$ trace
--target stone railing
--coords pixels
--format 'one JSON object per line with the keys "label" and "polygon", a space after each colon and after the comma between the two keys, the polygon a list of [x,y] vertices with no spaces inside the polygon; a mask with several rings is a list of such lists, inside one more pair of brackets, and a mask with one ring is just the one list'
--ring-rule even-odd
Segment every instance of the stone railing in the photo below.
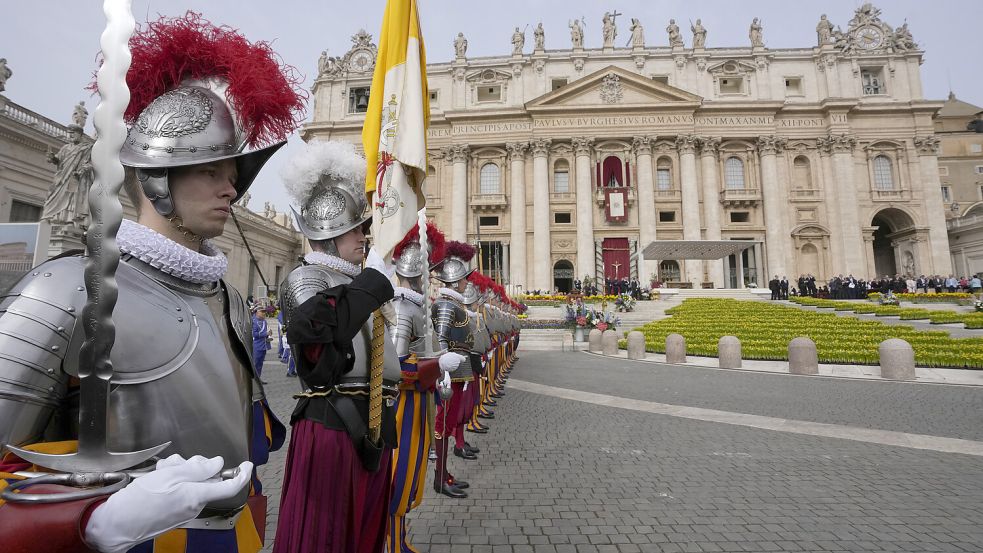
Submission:
{"label": "stone railing", "polygon": [[571,192],[550,192],[550,198],[551,202],[570,202],[575,201],[576,197],[575,193]]}
{"label": "stone railing", "polygon": [[761,197],[759,188],[725,188],[720,192],[719,197],[721,203],[729,205],[747,206],[752,205],[760,201]]}
{"label": "stone railing", "polygon": [[875,201],[893,201],[905,199],[906,195],[906,191],[902,189],[883,190],[875,189],[872,192],[872,199]]}
{"label": "stone railing", "polygon": [[504,210],[507,206],[507,200],[505,194],[476,194],[469,197],[469,202],[474,209],[487,211]]}
{"label": "stone railing", "polygon": [[790,197],[792,201],[813,200],[818,200],[822,199],[822,189],[790,189]]}
{"label": "stone railing", "polygon": [[52,137],[64,140],[68,138],[68,134],[65,126],[5,99],[0,105],[0,117],[6,118],[37,130]]}
{"label": "stone railing", "polygon": [[967,217],[961,217],[950,219],[946,222],[947,226],[950,230],[979,224],[983,224],[983,215],[974,215]]}
{"label": "stone railing", "polygon": [[681,197],[681,191],[678,189],[655,189],[655,195],[656,201],[679,201]]}

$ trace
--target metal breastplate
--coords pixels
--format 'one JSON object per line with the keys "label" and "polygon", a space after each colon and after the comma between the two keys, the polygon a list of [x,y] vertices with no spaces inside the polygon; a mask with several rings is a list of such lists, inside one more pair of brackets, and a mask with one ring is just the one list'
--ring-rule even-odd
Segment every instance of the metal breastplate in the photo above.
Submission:
{"label": "metal breastplate", "polygon": [[468,380],[473,378],[470,362],[467,357],[473,350],[475,342],[474,329],[474,322],[463,305],[455,299],[446,296],[442,296],[437,299],[432,309],[433,323],[441,348],[461,354],[466,358],[455,371],[451,371],[451,378],[455,380]]}
{"label": "metal breastplate", "polygon": [[[321,291],[331,287],[352,283],[352,278],[325,266],[312,264],[299,266],[286,277],[281,288],[281,299],[285,312],[285,321],[289,329],[294,311],[297,307]],[[373,314],[368,319],[353,340],[353,348],[355,352],[355,359],[353,369],[341,377],[341,384],[368,384],[370,366]],[[389,384],[394,385],[399,382],[401,375],[400,365],[389,330],[384,324],[385,338],[383,380]]]}
{"label": "metal breastplate", "polygon": [[395,348],[397,355],[404,355],[411,352],[421,356],[426,353],[425,340],[427,325],[426,316],[423,306],[402,295],[398,295],[391,301],[396,313],[396,326],[393,330],[397,344],[408,343],[408,351],[399,351],[399,347]]}

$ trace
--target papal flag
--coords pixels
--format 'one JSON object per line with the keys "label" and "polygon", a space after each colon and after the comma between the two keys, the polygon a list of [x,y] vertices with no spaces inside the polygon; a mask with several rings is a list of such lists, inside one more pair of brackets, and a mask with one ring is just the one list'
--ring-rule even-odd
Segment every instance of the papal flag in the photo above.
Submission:
{"label": "papal flag", "polygon": [[417,222],[418,212],[425,204],[423,185],[426,174],[426,139],[429,122],[429,105],[424,48],[416,0],[389,0],[384,13],[368,108],[362,134],[363,145],[368,165],[366,180],[366,193],[373,211],[372,232],[376,249],[384,257],[388,257],[396,245]]}

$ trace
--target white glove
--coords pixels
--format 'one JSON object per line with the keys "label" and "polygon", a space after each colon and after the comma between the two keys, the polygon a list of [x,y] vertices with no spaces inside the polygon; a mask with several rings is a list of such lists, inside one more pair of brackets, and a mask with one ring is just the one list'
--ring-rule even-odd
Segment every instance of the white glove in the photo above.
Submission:
{"label": "white glove", "polygon": [[454,352],[447,352],[439,358],[438,362],[440,370],[446,374],[457,369],[466,358],[461,354]]}
{"label": "white glove", "polygon": [[213,479],[222,471],[224,464],[222,457],[207,458],[195,456],[187,460],[176,454],[157,462],[156,470],[137,478],[123,489],[111,495],[108,500],[93,511],[85,530],[85,538],[88,544],[103,553],[122,553],[134,546],[193,520],[208,503],[233,497],[248,485],[254,464],[247,461],[239,465],[240,472],[235,478],[223,481]]}
{"label": "white glove", "polygon": [[395,274],[395,268],[391,261],[386,262],[373,246],[370,249],[365,261],[365,267],[377,270],[391,280]]}
{"label": "white glove", "polygon": [[449,372],[444,372],[442,380],[439,386],[443,389],[451,389],[451,378]]}

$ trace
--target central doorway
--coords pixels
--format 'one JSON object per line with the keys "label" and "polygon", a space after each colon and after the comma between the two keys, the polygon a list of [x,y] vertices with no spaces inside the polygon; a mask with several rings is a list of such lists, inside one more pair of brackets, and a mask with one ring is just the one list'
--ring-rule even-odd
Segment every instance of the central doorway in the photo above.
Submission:
{"label": "central doorway", "polygon": [[574,274],[574,268],[572,263],[567,260],[560,260],[554,265],[553,270],[554,289],[562,293],[568,293],[573,290]]}

